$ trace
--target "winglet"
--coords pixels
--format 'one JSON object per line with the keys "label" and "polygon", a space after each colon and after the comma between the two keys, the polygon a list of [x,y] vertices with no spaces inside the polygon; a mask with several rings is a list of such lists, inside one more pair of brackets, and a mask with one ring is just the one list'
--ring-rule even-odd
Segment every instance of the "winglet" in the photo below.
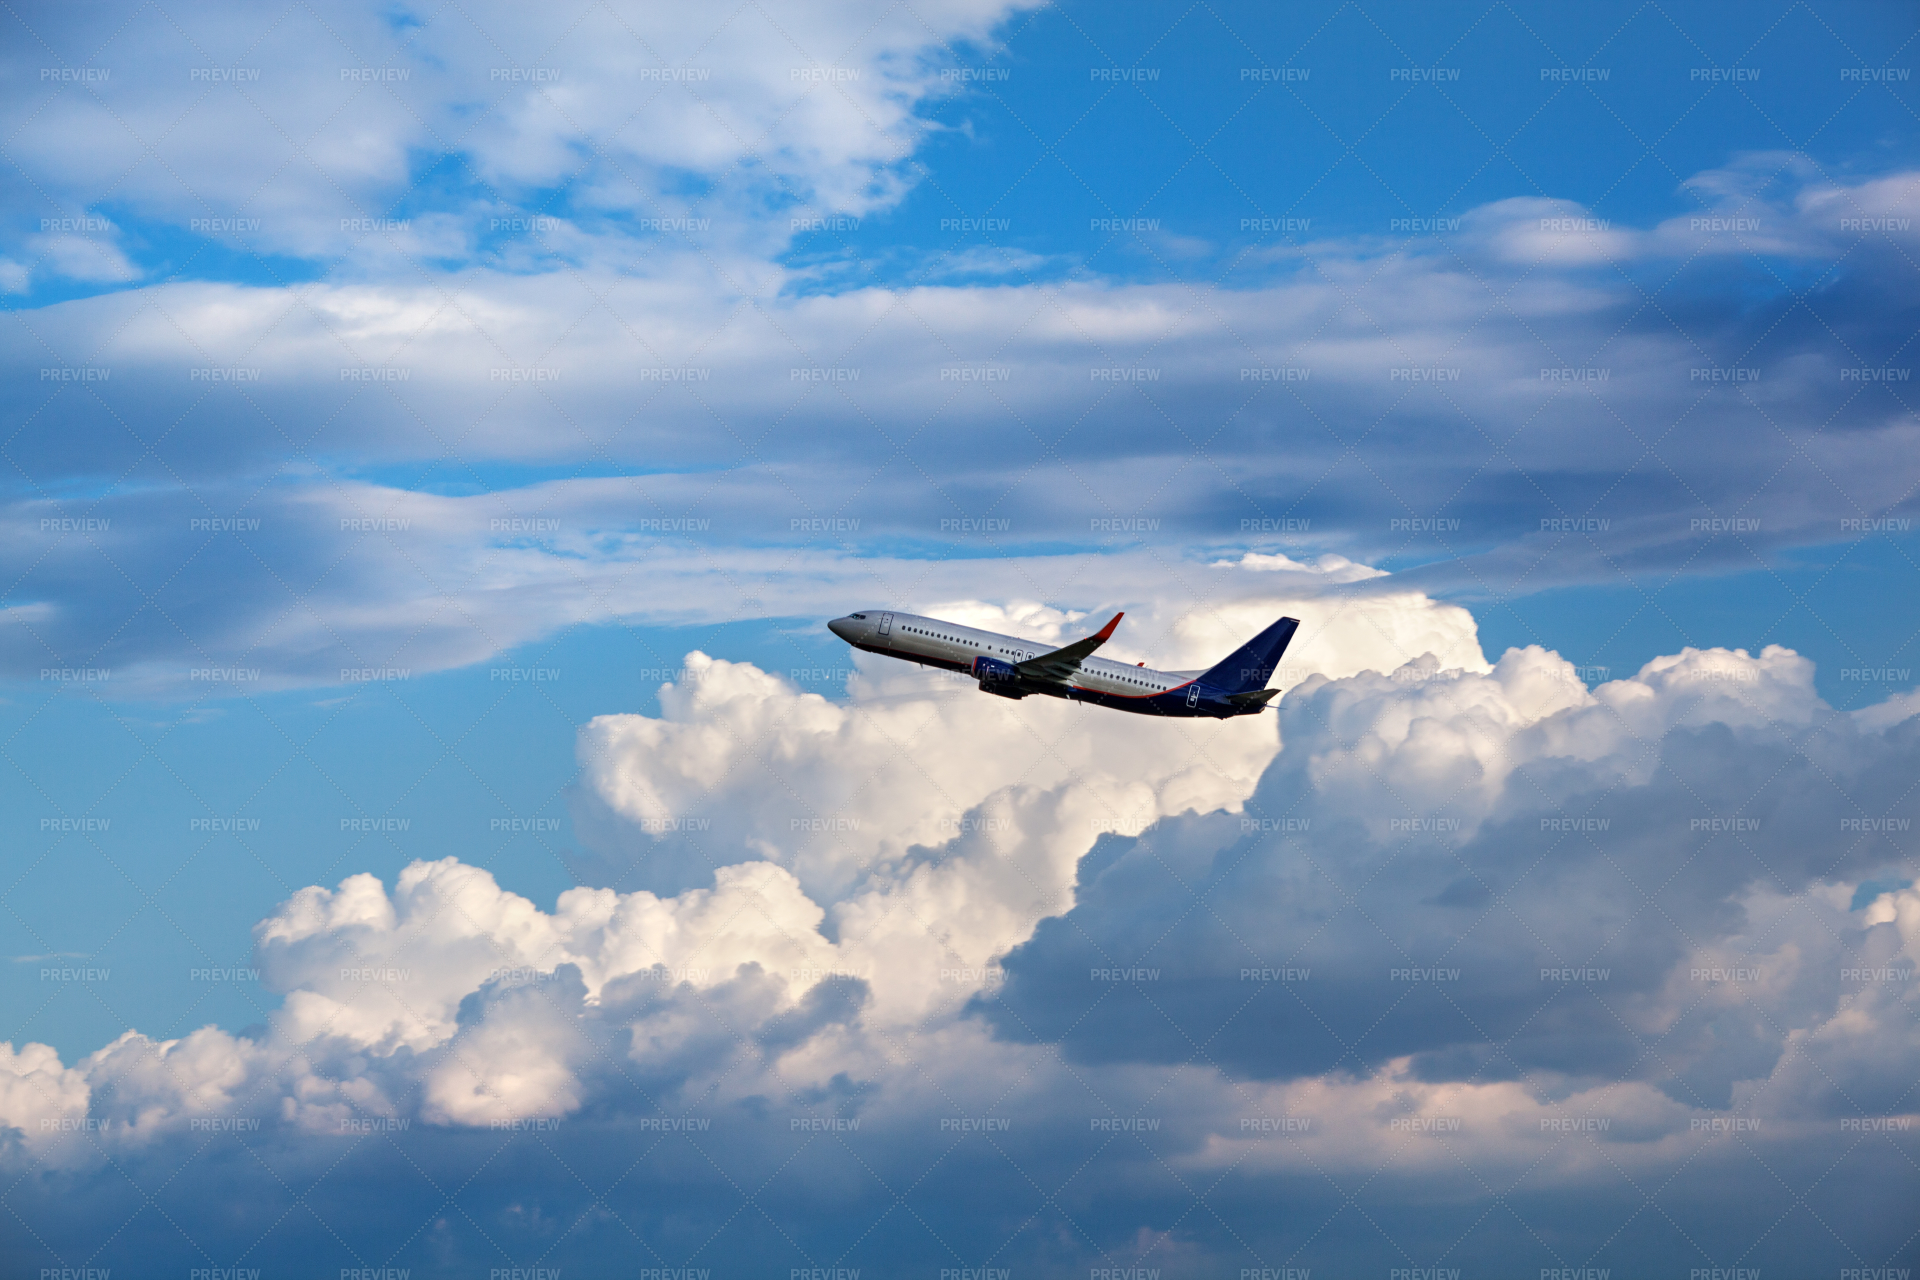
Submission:
{"label": "winglet", "polygon": [[1099,632],[1033,658],[1017,663],[1015,667],[1021,678],[1030,681],[1062,682],[1079,670],[1083,660],[1097,650],[1110,638],[1124,614],[1117,612]]}

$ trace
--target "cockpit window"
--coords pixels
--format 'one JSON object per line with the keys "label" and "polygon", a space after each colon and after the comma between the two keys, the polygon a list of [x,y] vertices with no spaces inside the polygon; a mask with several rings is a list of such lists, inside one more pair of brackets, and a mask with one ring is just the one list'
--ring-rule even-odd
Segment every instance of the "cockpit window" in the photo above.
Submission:
{"label": "cockpit window", "polygon": [[851,616],[859,620],[866,620],[866,615],[857,613]]}

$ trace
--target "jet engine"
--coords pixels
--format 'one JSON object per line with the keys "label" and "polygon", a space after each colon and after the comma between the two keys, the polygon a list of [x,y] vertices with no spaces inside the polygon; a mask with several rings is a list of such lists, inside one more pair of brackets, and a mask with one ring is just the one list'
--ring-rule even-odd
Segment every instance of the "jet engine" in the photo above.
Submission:
{"label": "jet engine", "polygon": [[972,674],[978,678],[981,691],[1013,699],[1025,698],[1030,691],[1021,686],[1018,670],[1011,664],[991,657],[978,656],[973,665]]}

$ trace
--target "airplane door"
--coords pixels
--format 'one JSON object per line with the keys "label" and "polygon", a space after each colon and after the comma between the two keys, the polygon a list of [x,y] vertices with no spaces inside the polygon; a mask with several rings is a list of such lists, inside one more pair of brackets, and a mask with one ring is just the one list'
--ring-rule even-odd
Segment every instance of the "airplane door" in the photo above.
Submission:
{"label": "airplane door", "polygon": [[885,637],[890,635],[893,619],[893,615],[889,612],[881,615],[878,633],[880,636]]}
{"label": "airplane door", "polygon": [[1193,708],[1197,706],[1200,690],[1197,682],[1189,685],[1186,701],[1188,707]]}

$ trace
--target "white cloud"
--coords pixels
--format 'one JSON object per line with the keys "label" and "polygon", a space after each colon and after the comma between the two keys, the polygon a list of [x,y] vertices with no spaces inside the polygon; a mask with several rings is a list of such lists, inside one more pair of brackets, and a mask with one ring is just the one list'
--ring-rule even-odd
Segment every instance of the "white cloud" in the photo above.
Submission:
{"label": "white cloud", "polygon": [[1464,236],[1506,262],[1549,267],[1627,267],[1645,260],[1731,255],[1834,256],[1863,241],[1907,247],[1920,241],[1913,215],[1920,192],[1912,173],[1848,182],[1823,173],[1802,154],[1744,153],[1726,166],[1694,174],[1680,186],[1695,208],[1645,229],[1618,224],[1571,200],[1546,197],[1511,197],[1477,208],[1462,218]]}
{"label": "white cloud", "polygon": [[1833,257],[1860,243],[1891,244],[1908,253],[1920,240],[1913,216],[1920,189],[1910,172],[1849,183],[1822,172],[1801,153],[1758,152],[1739,155],[1729,165],[1692,176],[1683,186],[1703,206],[1696,212],[1663,221],[1650,235],[1649,251],[1677,256],[1766,254],[1793,257]]}
{"label": "white cloud", "polygon": [[1920,891],[1909,889],[1881,893],[1867,906],[1862,922],[1866,927],[1887,924],[1896,925],[1895,936],[1902,940],[1899,954],[1910,961],[1920,965]]}
{"label": "white cloud", "polygon": [[26,251],[52,275],[92,283],[117,283],[137,279],[141,273],[126,257],[119,247],[109,242],[79,235],[62,233],[29,238]]}
{"label": "white cloud", "polygon": [[[1280,1178],[1306,1162],[1326,1175],[1432,1175],[1467,1164],[1482,1176],[1597,1189],[1708,1160],[1726,1120],[1771,1160],[1830,1159],[1842,1119],[1909,1114],[1920,1041],[1907,999],[1920,957],[1920,891],[1898,888],[1850,910],[1858,880],[1878,864],[1831,822],[1834,788],[1869,806],[1912,736],[1834,715],[1811,695],[1811,665],[1788,651],[1687,650],[1589,692],[1556,654],[1517,649],[1486,665],[1465,619],[1446,650],[1385,672],[1354,668],[1364,635],[1445,628],[1446,611],[1386,596],[1325,629],[1348,666],[1291,691],[1279,755],[1272,724],[1165,726],[1045,704],[1011,706],[907,669],[863,663],[845,705],[798,692],[770,673],[693,654],[658,717],[606,716],[581,730],[581,752],[605,836],[626,851],[670,848],[719,868],[691,888],[573,888],[545,910],[457,857],[411,864],[390,888],[366,874],[296,893],[256,929],[259,967],[286,1002],[258,1041],[209,1028],[161,1043],[133,1031],[70,1068],[42,1045],[4,1049],[0,1117],[31,1157],[65,1169],[243,1120],[292,1143],[336,1141],[383,1117],[433,1131],[577,1118],[590,1108],[761,1115],[769,1101],[797,1117],[860,1114],[867,1142],[921,1142],[929,1117],[994,1113],[1016,1127],[1002,1140],[1020,1161],[1051,1161],[1048,1127],[1141,1113],[1166,1124],[1153,1167]],[[1239,634],[1231,611],[1207,622],[1162,605],[1138,620],[1187,655]],[[1064,636],[1090,621],[1031,604],[950,603],[969,618]],[[1118,991],[1085,979],[1085,960],[1153,966],[1158,982]],[[1759,826],[1696,836],[1693,817],[1743,817],[1726,799],[1760,794]],[[1390,980],[1383,965],[1406,962],[1466,973],[1443,991]],[[1246,964],[1310,966],[1294,988],[1233,980]],[[1440,814],[1463,820],[1441,836],[1388,828],[1388,817]],[[1478,876],[1496,895],[1469,903],[1435,890]],[[788,1130],[784,1120],[728,1137],[754,1151]],[[1267,836],[1261,820],[1311,815],[1310,834]],[[1569,835],[1540,821],[1599,814],[1612,822]],[[1544,981],[1543,964],[1585,969],[1582,979]],[[713,821],[694,834],[658,829],[699,814]],[[1287,604],[1270,596],[1244,606],[1263,617]]]}
{"label": "white cloud", "polygon": [[50,1145],[56,1134],[81,1128],[86,1115],[89,1090],[85,1071],[63,1066],[56,1051],[46,1045],[29,1042],[17,1049],[10,1043],[0,1043],[0,1130],[17,1129],[25,1140],[41,1145]]}
{"label": "white cloud", "polygon": [[1600,218],[1574,201],[1540,197],[1513,197],[1482,206],[1462,220],[1470,235],[1485,238],[1494,254],[1508,262],[1563,267],[1625,264],[1639,255],[1641,236],[1635,229],[1614,227],[1610,219]]}
{"label": "white cloud", "polygon": [[[1171,818],[1082,878],[1074,909],[1006,956],[1007,984],[984,1012],[1014,1039],[1063,1042],[1085,1063],[1182,1061],[1204,1042],[1207,1061],[1255,1078],[1312,1079],[1331,1071],[1406,1072],[1431,1085],[1491,1086],[1518,1079],[1536,1099],[1616,1081],[1654,1089],[1694,1113],[1744,1105],[1842,1027],[1880,1046],[1885,1062],[1858,1088],[1853,1114],[1892,1103],[1885,1082],[1920,1069],[1906,1048],[1911,1014],[1884,983],[1855,998],[1845,973],[1885,967],[1909,924],[1903,898],[1883,897],[1863,913],[1846,909],[1857,885],[1905,865],[1860,815],[1880,821],[1904,807],[1905,781],[1887,763],[1913,751],[1903,730],[1864,731],[1815,697],[1810,662],[1772,646],[1762,652],[1687,649],[1589,692],[1570,663],[1541,649],[1511,650],[1487,671],[1441,671],[1428,662],[1336,681],[1312,677],[1282,703],[1284,749],[1245,804],[1242,822],[1192,815]],[[1156,981],[1140,997],[1091,1005],[1087,987],[1062,979],[1087,965],[1150,966]],[[1806,1090],[1782,1082],[1766,1113],[1807,1120]],[[1223,973],[1300,972],[1260,993]],[[1155,893],[1171,876],[1191,892]],[[1840,1098],[1811,1118],[1847,1113]]]}
{"label": "white cloud", "polygon": [[[778,11],[664,6],[626,14],[487,2],[398,24],[380,6],[337,6],[322,14],[264,15],[240,5],[207,4],[172,15],[111,16],[68,12],[41,25],[50,46],[91,51],[91,78],[49,95],[30,69],[47,55],[20,48],[3,111],[19,162],[52,198],[82,209],[108,191],[136,216],[170,223],[255,252],[336,257],[370,267],[391,254],[389,222],[407,224],[417,155],[452,153],[454,166],[435,176],[514,203],[545,200],[556,187],[575,193],[580,213],[622,238],[632,218],[710,216],[709,240],[771,250],[787,241],[786,221],[764,216],[791,204],[797,214],[861,213],[895,202],[908,183],[902,163],[928,128],[917,109],[952,89],[937,74],[952,44],[983,41],[1016,6],[993,0],[950,0],[876,13],[857,5],[811,1]],[[401,253],[468,252],[471,236],[491,223],[474,210],[464,233],[441,245],[400,244]]]}
{"label": "white cloud", "polygon": [[1862,729],[1873,731],[1885,730],[1920,713],[1920,689],[1911,689],[1890,697],[1884,702],[1861,708],[1850,713]]}
{"label": "white cloud", "polygon": [[[1528,591],[1665,565],[1695,572],[1752,568],[1783,547],[1848,538],[1844,522],[1900,509],[1920,427],[1878,384],[1848,396],[1845,423],[1821,427],[1851,384],[1829,334],[1776,334],[1763,379],[1715,389],[1700,380],[1710,337],[1647,321],[1638,293],[1612,275],[1557,270],[1591,233],[1551,229],[1583,214],[1561,201],[1489,205],[1457,246],[1382,256],[1366,247],[1323,245],[1315,273],[1203,297],[1184,286],[1073,282],[986,288],[874,288],[807,296],[755,246],[635,254],[567,221],[556,232],[583,267],[522,276],[477,269],[380,285],[333,282],[286,290],[185,283],[89,298],[34,312],[35,346],[15,351],[12,375],[45,391],[40,431],[15,442],[20,465],[54,495],[62,478],[120,475],[141,465],[143,439],[126,431],[74,445],[99,412],[164,420],[196,445],[169,455],[171,488],[113,486],[82,503],[34,495],[11,508],[32,533],[48,518],[112,520],[94,536],[21,539],[12,572],[40,566],[53,622],[0,637],[15,667],[115,642],[130,682],[251,653],[266,688],[392,656],[423,671],[470,662],[577,620],[838,613],[844,587],[868,576],[911,584],[925,572],[876,552],[876,540],[938,545],[976,560],[943,566],[942,597],[1005,593],[982,566],[994,551],[1034,597],[1087,577],[1074,557],[1028,558],[1031,548],[1153,546],[1265,568],[1431,554],[1408,583],[1423,590]],[[1768,490],[1779,459],[1765,448],[1727,452],[1723,431],[1749,432],[1756,408],[1777,424],[1778,444],[1833,479],[1832,489]],[[1895,209],[1912,174],[1829,190],[1801,175],[1795,226],[1815,227],[1830,204]],[[167,625],[143,613],[123,571],[178,582],[190,604]],[[1459,268],[1485,242],[1504,273],[1537,249],[1553,260],[1489,301],[1489,281]],[[458,228],[428,214],[387,238],[425,252],[457,249]],[[1221,431],[1275,431],[1301,417],[1284,451],[1200,448]],[[1648,446],[1698,501],[1686,509],[1641,479]],[[1346,422],[1399,441],[1351,473]],[[1112,563],[1099,577],[1178,578],[1162,555]],[[259,536],[208,540],[193,519],[256,517]],[[557,521],[548,539],[490,537],[494,518]],[[1138,366],[1156,374],[1151,397],[1093,374]],[[374,517],[408,522],[398,536],[370,536],[339,522]],[[992,538],[954,537],[942,520],[1000,521]],[[1747,521],[1741,537],[1703,535],[1698,517]],[[1034,423],[1082,422],[1037,451]],[[1643,260],[1673,247],[1645,229],[1631,233]],[[904,449],[902,465],[869,470],[872,449]],[[816,384],[802,375],[831,367],[859,380]],[[1440,370],[1446,384],[1395,380],[1409,370]],[[1510,445],[1491,449],[1489,423],[1513,425]],[[1845,338],[1853,312],[1837,303],[1827,320]],[[238,369],[250,380],[219,384],[194,374]],[[84,366],[102,376],[86,383],[49,381]],[[641,575],[665,574],[673,589],[639,591]],[[945,377],[960,369],[992,371],[992,383]]]}
{"label": "white cloud", "polygon": [[[1053,847],[1010,891],[1022,912],[1055,905],[1096,823],[1139,825],[1185,809],[1236,808],[1276,749],[1272,721],[1264,716],[1207,725],[1139,719],[1119,722],[1099,711],[1037,698],[1014,705],[978,695],[970,681],[860,655],[846,705],[802,693],[754,667],[690,655],[687,680],[662,689],[662,716],[599,716],[583,731],[579,753],[590,784],[576,815],[607,849],[665,885],[750,856],[778,856],[812,894],[839,897],[870,870],[897,866],[913,846],[943,847],[980,806],[1019,787],[1041,793],[1021,813],[1049,811]],[[1484,669],[1471,617],[1464,610],[1411,595],[1340,598],[1343,573],[1300,572],[1289,597],[1223,580],[1225,602],[1202,610],[1163,596],[1130,613],[1104,654],[1168,669],[1208,667],[1281,615],[1307,620],[1275,679],[1283,687],[1313,671],[1346,676],[1371,664],[1393,668],[1430,653],[1447,666]],[[925,605],[935,615],[1052,644],[1092,631],[1098,621],[1031,604],[952,600]],[[603,808],[624,821],[668,833],[638,842],[596,821]],[[993,820],[1037,838],[1011,810],[995,810]],[[957,768],[929,766],[926,754],[960,752]],[[674,823],[707,823],[694,837],[675,833]],[[1004,942],[994,939],[965,962],[975,964]]]}

